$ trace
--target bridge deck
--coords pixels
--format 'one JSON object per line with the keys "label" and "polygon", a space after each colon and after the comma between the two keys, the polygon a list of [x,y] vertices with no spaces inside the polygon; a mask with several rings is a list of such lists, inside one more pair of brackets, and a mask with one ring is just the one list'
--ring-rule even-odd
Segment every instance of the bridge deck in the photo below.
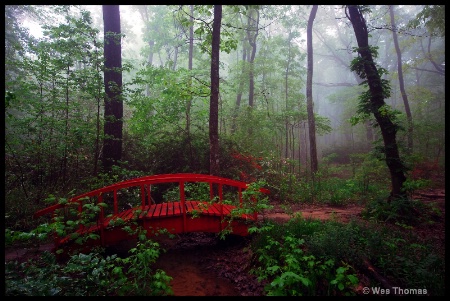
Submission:
{"label": "bridge deck", "polygon": [[[243,214],[237,217],[229,218],[235,206],[223,203],[224,197],[224,186],[228,189],[227,193],[237,193],[229,199],[239,202],[239,206],[256,205],[257,197],[253,194],[248,198],[243,198],[243,192],[251,185],[244,182],[205,174],[182,173],[178,174],[166,174],[145,176],[116,183],[73,197],[65,202],[58,203],[42,209],[34,214],[35,218],[51,213],[54,218],[65,213],[68,205],[76,206],[78,213],[64,216],[64,225],[73,225],[82,222],[86,222],[83,215],[86,204],[97,205],[98,212],[96,221],[91,221],[89,226],[82,225],[71,234],[59,235],[58,231],[54,231],[55,249],[60,245],[71,242],[79,234],[98,234],[99,239],[82,240],[83,245],[95,244],[104,246],[115,243],[121,240],[130,239],[129,229],[136,231],[139,227],[147,231],[146,235],[151,236],[160,229],[166,229],[172,233],[201,232],[213,232],[218,233],[225,229],[232,229],[231,233],[244,236],[248,234],[248,221],[257,221],[257,211],[254,209],[252,214]],[[152,197],[152,185],[177,183],[180,195],[179,202],[173,202],[154,204]],[[209,198],[212,202],[186,200],[185,183],[206,183],[209,187]],[[138,189],[142,205],[129,209],[122,210],[118,200],[129,193],[131,189]],[[266,194],[270,192],[266,189],[260,187],[259,192]],[[112,215],[107,215],[110,209],[114,210]],[[122,228],[124,224],[128,226],[127,229]],[[96,236],[89,235],[88,239]]]}
{"label": "bridge deck", "polygon": [[[114,222],[120,219],[125,223],[127,223],[133,220],[141,224],[146,223],[143,221],[150,221],[155,220],[170,219],[174,217],[183,218],[183,210],[181,202],[168,202],[144,207],[140,206],[125,210],[116,215],[111,216],[103,219],[103,228],[111,231],[114,226]],[[189,218],[196,218],[200,220],[207,216],[212,217],[216,217],[217,221],[226,216],[231,216],[231,211],[237,207],[235,206],[227,204],[210,203],[202,201],[185,201],[185,211]],[[78,229],[76,232],[83,235],[100,231],[102,225],[98,223],[91,226]],[[250,214],[241,214],[238,219],[242,221],[249,220],[247,221],[254,220],[254,216]],[[59,244],[65,244],[71,240],[71,234],[61,239]],[[198,215],[197,218],[193,216]]]}

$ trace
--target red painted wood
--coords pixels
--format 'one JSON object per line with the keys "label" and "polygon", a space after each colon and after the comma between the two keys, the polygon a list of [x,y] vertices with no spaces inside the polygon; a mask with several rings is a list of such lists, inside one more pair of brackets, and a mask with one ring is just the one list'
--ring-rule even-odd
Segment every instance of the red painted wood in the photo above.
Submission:
{"label": "red painted wood", "polygon": [[160,217],[163,206],[163,203],[157,205],[157,210],[156,208],[154,216],[159,218]]}
{"label": "red painted wood", "polygon": [[[248,187],[247,183],[210,175],[196,174],[162,174],[142,177],[124,181],[107,186],[72,198],[68,202],[78,202],[78,210],[81,217],[84,200],[95,198],[98,202],[102,202],[102,194],[112,192],[114,196],[114,217],[104,217],[102,207],[97,224],[92,226],[86,226],[80,225],[79,233],[95,232],[102,236],[100,240],[102,245],[113,243],[129,237],[127,233],[119,227],[110,226],[109,222],[120,218],[126,222],[135,218],[140,226],[153,233],[153,229],[166,228],[173,233],[179,233],[196,231],[219,232],[228,222],[222,218],[229,215],[234,206],[228,205],[221,206],[218,202],[212,205],[202,201],[185,201],[184,182],[202,182],[209,183],[211,200],[214,196],[213,188],[216,184],[220,204],[223,197],[223,185],[238,187],[238,195],[240,204],[242,204],[242,191]],[[178,182],[180,190],[180,202],[172,202],[160,204],[151,204],[151,184]],[[135,208],[118,212],[118,199],[120,195],[116,194],[119,189],[126,189],[130,187],[140,187],[141,197],[140,195],[141,205]],[[240,219],[232,221],[234,232],[240,235],[248,235],[248,226],[242,222],[248,220],[256,220],[257,216],[256,212],[252,215],[241,215]],[[65,207],[60,204],[54,205],[34,213],[34,217],[38,217],[48,213],[54,212]],[[70,240],[70,236],[62,238],[55,237],[55,246],[58,246],[61,242],[65,243]],[[186,212],[191,212],[195,209],[200,216],[196,218],[186,218]],[[268,189],[261,189],[260,192],[269,193]],[[205,204],[207,208],[198,205]],[[137,227],[131,223],[130,227]]]}
{"label": "red painted wood", "polygon": [[174,202],[174,206],[173,215],[180,215],[182,214],[181,203],[179,202]]}
{"label": "red painted wood", "polygon": [[157,205],[154,205],[149,208],[151,209],[149,209],[147,214],[146,217],[148,219],[152,218],[155,211],[157,207]]}
{"label": "red painted wood", "polygon": [[143,206],[145,207],[141,208],[142,210],[140,214],[139,215],[139,219],[143,219],[147,214],[147,213],[150,208],[150,206],[146,205],[148,206]]}
{"label": "red painted wood", "polygon": [[168,215],[168,204],[166,203],[162,203],[161,206],[162,204],[161,208],[160,217],[164,217]]}
{"label": "red painted wood", "polygon": [[187,213],[191,213],[194,209],[195,210],[194,206],[192,205],[192,201],[185,201],[186,211]]}

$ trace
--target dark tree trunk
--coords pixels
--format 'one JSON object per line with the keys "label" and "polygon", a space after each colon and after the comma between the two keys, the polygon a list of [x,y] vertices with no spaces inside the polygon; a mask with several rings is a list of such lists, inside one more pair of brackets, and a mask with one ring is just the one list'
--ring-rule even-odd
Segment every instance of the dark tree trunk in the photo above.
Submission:
{"label": "dark tree trunk", "polygon": [[413,148],[413,131],[412,114],[410,108],[409,103],[405,89],[404,84],[402,66],[402,57],[400,48],[398,42],[398,38],[396,32],[396,28],[394,16],[394,9],[392,5],[390,7],[390,16],[392,28],[393,38],[394,43],[397,55],[397,62],[398,72],[399,86],[402,97],[404,103],[405,111],[407,117],[408,127],[408,152],[412,154]]}
{"label": "dark tree trunk", "polygon": [[123,105],[121,97],[122,83],[122,79],[121,44],[121,39],[120,16],[119,5],[103,5],[104,35],[105,35],[104,50],[105,65],[104,68],[104,82],[106,95],[105,98],[105,110],[104,114],[105,118],[104,129],[103,162],[104,171],[109,172],[112,166],[116,164],[121,159],[122,151],[122,129]]}
{"label": "dark tree trunk", "polygon": [[210,175],[219,175],[219,148],[218,125],[218,111],[219,89],[219,63],[220,41],[220,33],[222,13],[222,5],[214,5],[214,16],[212,36],[211,68],[211,85],[209,130],[210,148]]}
{"label": "dark tree trunk", "polygon": [[311,172],[313,176],[318,170],[318,165],[316,143],[315,131],[316,131],[314,114],[313,109],[312,85],[313,69],[313,56],[312,33],[312,29],[314,20],[318,9],[318,5],[313,5],[308,22],[307,29],[307,85],[306,89],[307,103],[307,108],[309,131],[310,146],[310,150]]}
{"label": "dark tree trunk", "polygon": [[379,126],[383,137],[386,162],[390,172],[392,188],[391,193],[391,197],[402,197],[406,194],[401,190],[406,179],[404,172],[405,168],[400,158],[396,138],[396,134],[397,128],[390,118],[389,114],[383,114],[381,108],[386,105],[384,99],[383,88],[380,76],[373,60],[372,54],[369,47],[368,38],[368,33],[365,21],[359,8],[354,5],[349,5],[348,10],[350,15],[349,18],[353,26],[358,45],[358,52],[364,63],[363,68],[369,86],[370,94],[371,111],[374,115]]}

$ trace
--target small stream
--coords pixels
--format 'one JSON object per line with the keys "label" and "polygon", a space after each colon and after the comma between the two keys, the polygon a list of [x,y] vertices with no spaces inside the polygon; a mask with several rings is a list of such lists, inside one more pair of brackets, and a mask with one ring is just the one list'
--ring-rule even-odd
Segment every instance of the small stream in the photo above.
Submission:
{"label": "small stream", "polygon": [[173,290],[175,296],[239,296],[240,294],[229,279],[217,276],[212,269],[208,269],[208,261],[203,257],[208,256],[208,250],[204,247],[190,247],[192,248],[176,249],[169,250],[159,257],[156,267],[164,270],[167,274],[173,278],[170,284]]}
{"label": "small stream", "polygon": [[[162,236],[152,239],[159,243],[161,247],[166,252],[162,252],[154,266],[154,269],[160,269],[165,271],[168,276],[172,277],[170,284],[175,296],[239,296],[241,295],[232,280],[224,277],[220,277],[214,267],[215,259],[218,253],[223,255],[227,248],[233,245],[233,241],[222,241],[212,233],[188,233],[179,235],[175,238],[171,239],[166,236]],[[127,254],[127,250],[132,246],[125,244],[117,249],[115,247],[113,252]]]}

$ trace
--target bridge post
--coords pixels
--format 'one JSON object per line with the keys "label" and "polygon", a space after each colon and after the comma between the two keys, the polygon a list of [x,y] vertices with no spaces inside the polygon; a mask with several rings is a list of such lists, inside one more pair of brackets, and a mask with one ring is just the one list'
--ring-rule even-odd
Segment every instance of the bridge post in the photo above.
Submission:
{"label": "bridge post", "polygon": [[117,215],[118,213],[118,208],[117,193],[117,189],[114,189],[114,214]]}
{"label": "bridge post", "polygon": [[[104,217],[103,206],[100,206],[100,212],[99,217],[100,223],[99,228],[100,226],[100,231],[101,245],[104,246],[105,246],[104,229]],[[99,193],[98,198],[98,204],[102,203],[102,193]]]}
{"label": "bridge post", "polygon": [[218,191],[219,195],[220,213],[221,218],[220,221],[220,229],[222,232],[223,228],[223,196],[223,192],[222,187],[223,189],[222,183],[219,183]]}
{"label": "bridge post", "polygon": [[140,184],[141,190],[141,202],[142,210],[144,209],[145,205],[145,189],[144,185],[146,184],[142,184],[141,186]]}
{"label": "bridge post", "polygon": [[210,200],[212,201],[214,197],[213,184],[210,180],[209,184],[210,190]]}
{"label": "bridge post", "polygon": [[[82,201],[79,200],[78,212],[79,216],[80,217],[78,217],[80,221],[82,218]],[[81,222],[79,226],[80,231],[84,229],[84,226]]]}
{"label": "bridge post", "polygon": [[148,206],[151,206],[151,184],[149,184],[145,187],[147,188],[148,202]]}
{"label": "bridge post", "polygon": [[186,232],[187,228],[186,214],[185,197],[184,185],[184,181],[180,181],[179,183],[180,199],[183,212],[183,232]]}
{"label": "bridge post", "polygon": [[241,209],[243,205],[242,192],[242,188],[240,187],[239,186],[238,191],[239,199],[240,207]]}

